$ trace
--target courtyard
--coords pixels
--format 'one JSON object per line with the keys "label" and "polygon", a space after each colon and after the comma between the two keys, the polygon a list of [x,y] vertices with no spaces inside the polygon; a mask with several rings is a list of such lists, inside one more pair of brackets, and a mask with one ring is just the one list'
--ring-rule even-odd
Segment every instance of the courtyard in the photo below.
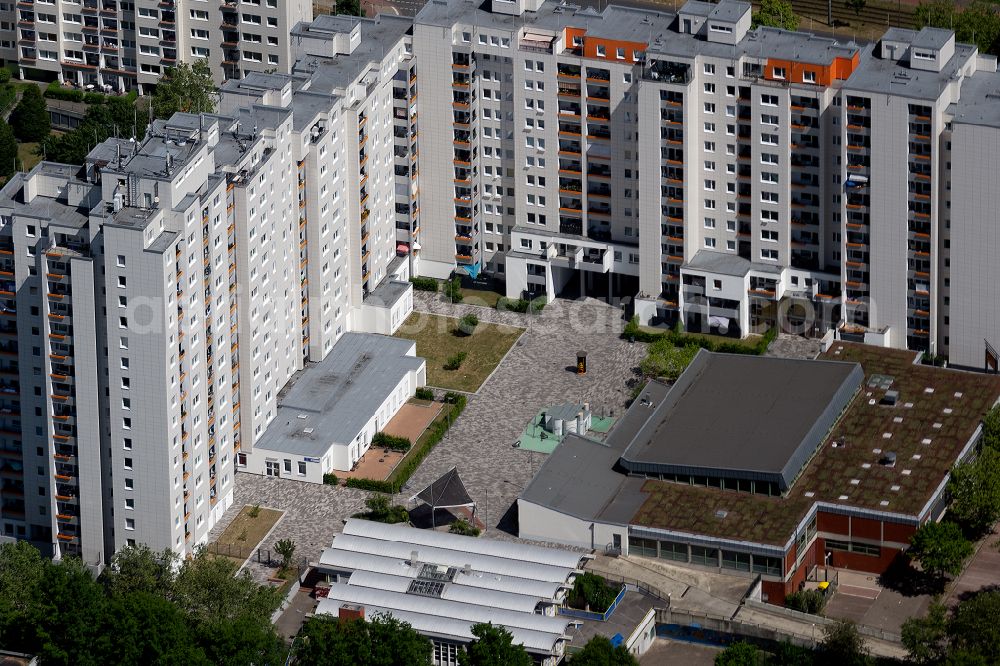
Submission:
{"label": "courtyard", "polygon": [[[415,293],[415,310],[454,318],[474,312],[483,324],[523,330],[493,374],[468,399],[467,407],[440,443],[432,451],[394,502],[413,507],[410,497],[456,465],[473,500],[478,504],[476,515],[486,522],[486,537],[513,539],[511,505],[544,459],[544,454],[512,448],[528,422],[547,406],[566,402],[589,403],[594,413],[615,417],[623,412],[636,380],[634,370],[645,353],[645,345],[619,339],[623,324],[620,310],[596,300],[576,301],[557,300],[536,315],[503,312],[467,304],[454,305],[440,300],[439,294]],[[363,509],[367,491],[239,473],[236,477],[235,505],[212,531],[211,540],[217,538],[245,504],[282,510],[286,513],[260,546],[267,551],[283,537],[296,541],[296,557],[314,561],[342,528],[344,520]],[[588,374],[575,374],[576,351],[588,351]],[[266,579],[270,571],[251,558],[248,567],[257,579]]]}

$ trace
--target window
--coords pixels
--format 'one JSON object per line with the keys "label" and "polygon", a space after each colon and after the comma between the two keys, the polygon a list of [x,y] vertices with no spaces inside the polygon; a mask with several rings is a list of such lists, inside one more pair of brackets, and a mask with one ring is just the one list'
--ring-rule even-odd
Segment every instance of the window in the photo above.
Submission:
{"label": "window", "polygon": [[803,83],[807,83],[814,84],[817,82],[816,76],[816,72],[812,71],[803,71]]}
{"label": "window", "polygon": [[133,518],[126,518],[125,521],[125,529],[128,530],[134,530],[135,528],[135,519]]}
{"label": "window", "polygon": [[297,462],[298,471],[298,475],[303,476],[307,475],[306,474],[306,462],[302,461]]}
{"label": "window", "polygon": [[722,568],[744,571],[750,571],[751,565],[750,561],[751,557],[748,553],[739,553],[731,551],[722,551]]}
{"label": "window", "polygon": [[775,79],[782,79],[782,80],[786,78],[786,71],[784,67],[772,67],[772,74]]}
{"label": "window", "polygon": [[703,67],[703,71],[705,75],[715,75],[715,64],[706,63]]}
{"label": "window", "polygon": [[599,57],[605,57],[606,55],[606,48],[603,44],[598,44],[596,48],[596,55]]}
{"label": "window", "polygon": [[286,459],[282,462],[284,462],[284,472],[289,475],[292,471],[292,461],[288,459]]}
{"label": "window", "polygon": [[616,49],[616,59],[622,60],[625,59],[625,49],[620,47]]}
{"label": "window", "polygon": [[762,260],[773,261],[778,261],[778,251],[775,249],[761,249],[760,254]]}
{"label": "window", "polygon": [[773,242],[777,242],[779,237],[778,231],[772,230],[760,230],[760,236],[761,240],[766,241]]}
{"label": "window", "polygon": [[767,106],[777,106],[778,102],[778,97],[775,95],[765,94],[761,94],[761,104]]}
{"label": "window", "polygon": [[722,280],[720,279],[713,279],[713,289],[719,292],[722,288]]}
{"label": "window", "polygon": [[667,541],[659,541],[659,558],[676,561],[686,562],[688,559],[688,548],[686,544]]}
{"label": "window", "polygon": [[704,244],[705,248],[714,249],[716,246],[716,238],[706,237],[704,240]]}
{"label": "window", "polygon": [[704,83],[704,94],[715,94],[716,88],[714,83]]}
{"label": "window", "polygon": [[718,564],[718,553],[717,549],[710,548],[699,546],[691,546],[691,563],[716,567]]}

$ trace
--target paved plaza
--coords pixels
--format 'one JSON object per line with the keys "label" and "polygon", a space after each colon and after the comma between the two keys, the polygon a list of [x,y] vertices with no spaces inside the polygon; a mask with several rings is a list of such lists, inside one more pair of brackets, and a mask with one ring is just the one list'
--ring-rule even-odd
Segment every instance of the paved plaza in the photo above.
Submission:
{"label": "paved plaza", "polygon": [[[401,503],[456,465],[470,494],[479,506],[476,516],[489,524],[486,536],[512,539],[511,535],[495,529],[499,523],[510,526],[509,508],[540,465],[545,454],[511,448],[527,422],[544,407],[566,402],[589,403],[595,414],[622,414],[635,380],[634,370],[645,353],[645,344],[631,344],[618,338],[623,324],[620,310],[596,300],[576,301],[556,300],[538,314],[530,315],[441,302],[439,295],[415,292],[415,309],[453,316],[475,313],[481,320],[519,326],[527,329],[494,373],[475,394],[469,394],[466,410],[426,459],[403,492],[394,499]],[[285,515],[260,546],[269,550],[278,539],[291,538],[297,545],[296,557],[315,561],[341,529],[344,520],[361,509],[369,493],[354,489],[326,486],[241,473],[237,475],[234,505],[209,537],[217,538],[245,503],[285,510]],[[575,374],[576,351],[588,351],[588,373],[582,376]],[[247,566],[258,579],[266,577],[267,570],[252,561]]]}

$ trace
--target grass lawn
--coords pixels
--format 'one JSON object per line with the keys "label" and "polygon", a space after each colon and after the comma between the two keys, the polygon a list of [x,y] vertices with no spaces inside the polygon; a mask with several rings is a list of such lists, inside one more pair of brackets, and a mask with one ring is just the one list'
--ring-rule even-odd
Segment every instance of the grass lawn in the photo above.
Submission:
{"label": "grass lawn", "polygon": [[36,152],[39,145],[37,142],[19,142],[17,157],[23,165],[23,171],[29,171],[42,160],[42,156]]}
{"label": "grass lawn", "polygon": [[264,537],[283,515],[282,511],[263,508],[259,508],[256,518],[252,516],[255,507],[247,505],[242,508],[240,512],[219,538],[208,547],[210,551],[220,555],[227,556],[240,564],[255,551]]}
{"label": "grass lawn", "polygon": [[[427,359],[427,385],[441,388],[475,392],[490,374],[525,329],[482,322],[469,337],[458,333],[458,319],[420,312],[414,312],[394,335],[416,341],[416,355]],[[460,352],[464,352],[468,355],[458,370],[444,370],[448,358]]]}
{"label": "grass lawn", "polygon": [[503,295],[497,292],[462,288],[461,292],[464,298],[463,303],[471,305],[483,306],[495,309],[497,302]]}

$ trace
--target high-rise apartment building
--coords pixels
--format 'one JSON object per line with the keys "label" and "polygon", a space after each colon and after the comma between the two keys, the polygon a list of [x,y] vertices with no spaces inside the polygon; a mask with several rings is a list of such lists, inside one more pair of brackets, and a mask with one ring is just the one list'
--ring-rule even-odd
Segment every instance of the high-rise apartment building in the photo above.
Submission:
{"label": "high-rise apartment building", "polygon": [[203,59],[210,64],[218,82],[256,71],[289,72],[292,62],[288,33],[297,22],[312,20],[312,3],[308,0],[194,0],[182,4],[173,0],[43,0],[36,2],[0,2],[0,27],[5,38],[0,43],[0,59],[18,65],[23,77],[35,70],[56,74],[58,80],[78,86],[121,91],[137,88],[140,92],[155,84],[166,68]]}
{"label": "high-rise apartment building", "polygon": [[232,479],[274,418],[280,391],[305,362],[322,360],[345,331],[393,332],[405,316],[396,282],[415,274],[444,277],[456,271],[499,279],[509,295],[592,296],[630,299],[640,319],[743,335],[783,318],[817,334],[833,328],[845,337],[948,356],[953,364],[981,368],[985,351],[1000,345],[1000,309],[990,279],[1000,245],[991,180],[1000,128],[997,62],[939,30],[890,30],[878,44],[865,46],[768,28],[750,30],[749,4],[688,2],[676,13],[609,6],[601,12],[553,2],[433,0],[414,19],[384,15],[371,19],[326,16],[291,27],[287,73],[254,73],[222,84],[219,112],[157,121],[145,142],[110,140],[93,151],[83,169],[46,163],[10,181],[0,195],[0,392],[0,529],[99,562],[130,539],[184,552],[200,541],[232,499]]}

